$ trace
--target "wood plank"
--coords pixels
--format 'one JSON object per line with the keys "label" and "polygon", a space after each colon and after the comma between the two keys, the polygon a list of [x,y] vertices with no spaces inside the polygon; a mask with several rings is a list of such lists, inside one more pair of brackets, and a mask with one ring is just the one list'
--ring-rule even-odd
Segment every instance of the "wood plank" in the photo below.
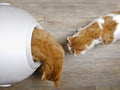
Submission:
{"label": "wood plank", "polygon": [[0,90],[57,90],[55,89],[62,90],[113,90],[120,90],[120,41],[118,41],[110,45],[98,45],[94,48],[88,51],[86,54],[75,57],[70,53],[66,47],[66,37],[71,35],[76,32],[78,28],[82,28],[96,18],[97,18],[102,15],[104,15],[115,10],[119,10],[120,9],[119,0],[67,0],[0,0],[0,2],[6,2],[11,3],[11,4],[24,9],[32,15],[44,28],[46,30],[51,33],[59,43],[63,44],[64,48],[66,51],[63,73],[61,79],[61,85],[59,88],[55,88],[52,82],[48,81],[44,82],[40,81],[40,76],[38,72],[36,72],[31,76],[27,79],[15,84],[11,87],[7,88],[0,88]]}

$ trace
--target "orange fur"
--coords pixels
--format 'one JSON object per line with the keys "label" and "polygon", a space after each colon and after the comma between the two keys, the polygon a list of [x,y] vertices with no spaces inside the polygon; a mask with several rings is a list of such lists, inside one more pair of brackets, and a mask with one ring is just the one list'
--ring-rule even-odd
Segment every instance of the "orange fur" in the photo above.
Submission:
{"label": "orange fur", "polygon": [[[90,46],[92,44],[93,40],[97,40],[97,38],[99,42],[99,39],[102,43],[107,44],[111,43],[113,41],[114,37],[114,34],[113,36],[116,26],[117,26],[117,22],[113,20],[114,19],[110,16],[104,16],[103,18],[105,22],[103,23],[105,24],[102,24],[103,29],[102,30],[98,24],[98,22],[95,22],[89,26],[79,32],[77,32],[77,35],[71,36],[67,38],[68,42],[68,47],[72,53],[74,53],[76,55],[80,54],[81,52],[87,49],[86,46]],[[120,12],[115,12],[118,13]]]}
{"label": "orange fur", "polygon": [[80,53],[82,53],[80,52],[86,49],[86,45],[90,45],[92,43],[93,39],[99,38],[100,33],[101,31],[97,23],[93,23],[89,28],[88,26],[85,30],[81,30],[78,36],[76,37],[68,37],[68,39],[71,49],[71,51],[77,55]]}
{"label": "orange fur", "polygon": [[120,14],[120,11],[114,11],[111,13],[116,14]]}
{"label": "orange fur", "polygon": [[64,55],[64,51],[60,44],[58,44],[55,40],[49,33],[44,30],[40,30],[36,28],[35,28],[33,32],[32,39],[32,45],[31,43],[32,51],[32,55],[34,60],[36,61],[40,61],[42,63],[41,68],[43,74],[41,80],[49,80],[54,81],[55,86],[59,86],[60,75],[61,75],[63,65]]}
{"label": "orange fur", "polygon": [[109,44],[113,41],[114,37],[114,34],[113,36],[116,26],[117,26],[117,22],[113,20],[113,18],[109,16],[105,17],[103,17],[105,21],[105,23],[103,25],[104,28],[103,29],[101,32],[102,32],[102,36],[101,34],[103,41],[104,44]]}

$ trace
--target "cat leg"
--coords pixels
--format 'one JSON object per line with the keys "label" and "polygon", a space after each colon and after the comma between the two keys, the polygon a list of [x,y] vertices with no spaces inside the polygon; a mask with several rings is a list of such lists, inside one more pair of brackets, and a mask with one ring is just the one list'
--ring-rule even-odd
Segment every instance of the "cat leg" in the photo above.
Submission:
{"label": "cat leg", "polygon": [[53,81],[55,86],[58,87],[60,84],[60,79]]}

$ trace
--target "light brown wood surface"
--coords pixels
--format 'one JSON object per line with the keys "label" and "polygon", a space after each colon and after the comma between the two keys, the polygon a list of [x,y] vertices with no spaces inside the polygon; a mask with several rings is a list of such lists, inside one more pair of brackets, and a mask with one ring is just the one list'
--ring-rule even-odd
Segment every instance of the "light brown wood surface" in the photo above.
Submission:
{"label": "light brown wood surface", "polygon": [[42,82],[40,80],[39,74],[36,72],[31,76],[25,80],[15,84],[11,87],[7,88],[0,88],[0,90],[120,90],[120,41],[118,41],[110,45],[99,45],[87,52],[86,54],[75,57],[70,53],[68,51],[66,47],[66,37],[76,32],[78,28],[82,28],[83,27],[96,18],[97,18],[102,15],[104,15],[116,10],[120,10],[120,0],[0,0],[0,2],[7,2],[11,3],[11,4],[26,10],[28,12],[42,25],[44,29],[51,33],[57,40],[57,41],[63,45],[66,51],[66,53],[63,71],[61,79],[61,84],[59,88],[54,88],[53,83],[48,81]]}

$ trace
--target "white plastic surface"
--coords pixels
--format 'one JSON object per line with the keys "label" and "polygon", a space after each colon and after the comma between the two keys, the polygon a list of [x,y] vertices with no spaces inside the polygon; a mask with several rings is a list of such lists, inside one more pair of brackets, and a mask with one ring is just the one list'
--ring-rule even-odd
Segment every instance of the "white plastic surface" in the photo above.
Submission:
{"label": "white plastic surface", "polygon": [[32,16],[25,11],[19,8],[12,6],[8,4],[0,4],[0,85],[4,85],[3,86],[12,84],[23,80],[30,76],[37,68],[39,65],[40,67],[40,63],[35,63],[32,58],[31,51],[31,39],[33,30],[36,26],[42,28],[36,21]]}

